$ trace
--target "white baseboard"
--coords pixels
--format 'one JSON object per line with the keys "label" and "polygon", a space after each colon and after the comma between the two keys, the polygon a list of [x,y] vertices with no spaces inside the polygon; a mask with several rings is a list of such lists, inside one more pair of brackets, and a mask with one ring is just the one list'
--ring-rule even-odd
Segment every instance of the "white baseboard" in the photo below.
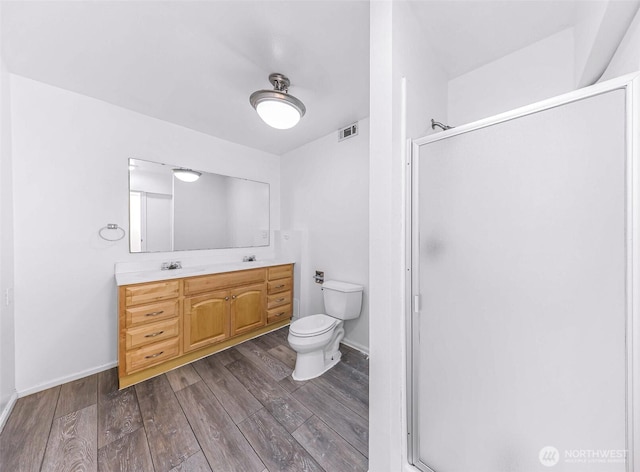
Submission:
{"label": "white baseboard", "polygon": [[117,360],[109,363],[89,369],[67,376],[58,378],[47,382],[23,389],[18,390],[17,394],[19,398],[54,387],[100,372],[107,370],[118,365]]}
{"label": "white baseboard", "polygon": [[343,338],[342,343],[365,354],[365,355],[369,356],[369,348],[358,343],[352,341],[345,338]]}
{"label": "white baseboard", "polygon": [[12,410],[18,398],[18,394],[14,391],[2,412],[0,414],[0,433],[1,433]]}

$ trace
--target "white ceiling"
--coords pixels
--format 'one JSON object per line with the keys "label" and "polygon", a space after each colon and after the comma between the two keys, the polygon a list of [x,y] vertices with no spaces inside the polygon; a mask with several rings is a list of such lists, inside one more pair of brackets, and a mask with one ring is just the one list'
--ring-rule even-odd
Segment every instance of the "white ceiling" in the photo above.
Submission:
{"label": "white ceiling", "polygon": [[579,18],[580,9],[596,0],[579,1],[572,0],[430,0],[413,2],[414,11],[418,20],[424,27],[425,37],[430,43],[443,68],[451,79],[502,57],[562,30],[575,25]]}
{"label": "white ceiling", "polygon": [[[141,1],[2,2],[2,53],[10,72],[70,90],[231,141],[278,154],[291,150],[367,116],[369,111],[369,3],[364,1],[173,1],[169,2]],[[260,89],[272,89],[267,76],[273,72],[283,73],[292,80],[289,92],[306,103],[307,113],[298,126],[289,130],[276,130],[263,123],[249,104],[249,94]]]}
{"label": "white ceiling", "polygon": [[[200,1],[84,1],[2,1],[2,54],[10,71],[237,143],[280,155],[369,115],[369,2],[356,0]],[[490,62],[577,23],[584,6],[600,0],[419,0],[411,2],[416,18],[450,79]],[[304,101],[308,112],[299,125],[290,130],[274,130],[263,123],[251,107],[248,98],[254,90],[271,88],[267,78],[272,71],[286,74],[292,81],[290,93]]]}

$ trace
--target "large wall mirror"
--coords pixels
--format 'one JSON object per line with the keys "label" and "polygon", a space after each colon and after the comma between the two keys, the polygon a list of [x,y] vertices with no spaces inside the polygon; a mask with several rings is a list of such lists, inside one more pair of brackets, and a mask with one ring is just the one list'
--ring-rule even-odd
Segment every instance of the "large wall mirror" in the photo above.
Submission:
{"label": "large wall mirror", "polygon": [[129,159],[130,223],[130,253],[269,246],[270,231],[270,193],[269,184],[265,183],[199,171],[192,172],[190,181],[181,180],[177,171],[181,166],[157,163],[138,159]]}

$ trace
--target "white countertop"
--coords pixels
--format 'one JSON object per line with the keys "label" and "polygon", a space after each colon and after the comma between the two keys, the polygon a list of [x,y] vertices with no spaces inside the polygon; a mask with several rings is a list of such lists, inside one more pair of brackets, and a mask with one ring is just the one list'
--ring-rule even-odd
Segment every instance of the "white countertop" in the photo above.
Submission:
{"label": "white countertop", "polygon": [[199,266],[193,266],[170,270],[148,270],[133,272],[118,272],[115,274],[116,282],[118,286],[181,278],[244,270],[294,263],[292,259],[271,259],[245,262],[218,263]]}

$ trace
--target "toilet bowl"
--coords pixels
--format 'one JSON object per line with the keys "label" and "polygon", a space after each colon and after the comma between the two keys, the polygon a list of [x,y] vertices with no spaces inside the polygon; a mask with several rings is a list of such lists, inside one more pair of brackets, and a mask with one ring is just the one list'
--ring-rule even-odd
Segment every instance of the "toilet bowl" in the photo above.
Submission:
{"label": "toilet bowl", "polygon": [[359,285],[336,281],[326,281],[323,285],[323,297],[327,314],[316,314],[303,317],[293,322],[290,326],[288,340],[291,347],[297,353],[295,368],[291,378],[299,381],[308,380],[319,376],[337,364],[341,358],[339,347],[340,343],[344,336],[344,320],[356,318],[360,315],[363,287]]}

